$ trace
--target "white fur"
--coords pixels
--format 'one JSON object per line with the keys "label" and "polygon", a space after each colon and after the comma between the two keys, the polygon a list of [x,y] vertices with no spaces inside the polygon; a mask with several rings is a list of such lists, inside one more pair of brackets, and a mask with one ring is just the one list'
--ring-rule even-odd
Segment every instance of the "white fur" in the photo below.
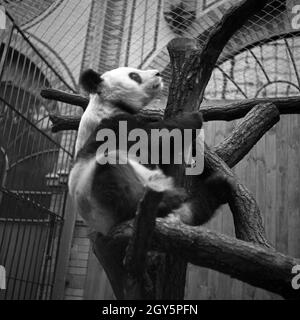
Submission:
{"label": "white fur", "polygon": [[[98,201],[92,196],[91,189],[91,182],[93,178],[97,163],[95,157],[84,161],[77,162],[70,173],[69,182],[69,191],[74,204],[78,212],[85,221],[89,227],[91,232],[97,231],[104,235],[107,235],[110,229],[114,226],[114,222],[109,212],[103,208],[98,206]],[[128,162],[132,167],[136,173],[137,176],[141,182],[141,188],[148,186],[153,189],[161,192],[173,188],[173,180],[165,176],[160,169],[151,170],[138,163],[135,159],[129,159]]]}
{"label": "white fur", "polygon": [[[75,158],[77,155],[78,151],[82,148],[89,137],[94,131],[103,118],[108,118],[118,111],[112,108],[111,103],[115,101],[121,101],[129,105],[137,111],[151,102],[163,88],[163,85],[161,77],[157,77],[158,70],[142,70],[126,67],[122,67],[106,72],[101,76],[102,80],[99,90],[99,94],[90,94],[90,98],[89,103],[81,119],[78,131],[77,139],[75,147]],[[137,83],[128,76],[132,72],[138,73],[142,79],[142,84]]]}
{"label": "white fur", "polygon": [[[129,105],[137,111],[149,103],[161,90],[163,85],[161,77],[157,76],[158,70],[148,70],[144,71],[132,68],[122,67],[105,73],[101,76],[102,80],[99,90],[99,94],[91,94],[89,104],[82,117],[80,122],[77,139],[75,147],[75,157],[102,119],[110,117],[117,111],[112,108],[112,102],[117,101],[121,101]],[[93,231],[97,231],[106,235],[114,224],[114,222],[109,212],[98,206],[96,199],[93,198],[91,191],[91,183],[95,173],[96,164],[96,157],[84,160],[82,159],[76,162],[70,173],[68,186],[70,194],[76,209]],[[134,169],[141,182],[141,187],[147,185],[162,191],[169,188],[173,188],[173,182],[171,178],[166,178],[160,170],[150,170],[133,159],[129,159],[129,163]],[[137,72],[143,80],[141,85],[129,77],[130,72]]]}
{"label": "white fur", "polygon": [[109,212],[99,207],[95,199],[91,195],[91,183],[96,167],[96,162],[95,158],[85,161],[81,161],[76,163],[72,169],[69,178],[69,192],[74,204],[77,211],[85,221],[89,227],[91,232],[95,231],[100,232],[103,234],[107,234],[110,229],[113,225],[113,221],[110,216]]}
{"label": "white fur", "polygon": [[[163,85],[162,82],[161,77],[157,77],[158,70],[141,70],[133,68],[125,67],[121,67],[104,73],[101,77],[104,81],[104,85],[101,86],[101,95],[105,101],[113,101],[120,100],[125,103],[129,104],[131,106],[136,108],[137,110],[147,105],[152,100],[154,99],[161,90]],[[142,83],[140,84],[130,78],[129,74],[133,72],[139,74],[142,79]]]}
{"label": "white fur", "polygon": [[102,100],[98,94],[90,94],[90,98],[89,103],[85,111],[82,116],[79,126],[75,148],[75,158],[77,155],[78,151],[82,148],[89,137],[95,130],[102,119],[110,117],[114,112],[110,105],[102,101]]}

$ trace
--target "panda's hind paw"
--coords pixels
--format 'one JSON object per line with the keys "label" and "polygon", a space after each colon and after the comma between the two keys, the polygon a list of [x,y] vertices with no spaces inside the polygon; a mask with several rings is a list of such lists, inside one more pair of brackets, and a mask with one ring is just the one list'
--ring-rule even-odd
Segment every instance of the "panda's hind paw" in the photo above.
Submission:
{"label": "panda's hind paw", "polygon": [[161,192],[162,192],[173,189],[174,187],[174,182],[172,177],[168,177],[164,175],[161,171],[155,171],[155,173],[149,177],[147,184],[148,187],[156,191]]}

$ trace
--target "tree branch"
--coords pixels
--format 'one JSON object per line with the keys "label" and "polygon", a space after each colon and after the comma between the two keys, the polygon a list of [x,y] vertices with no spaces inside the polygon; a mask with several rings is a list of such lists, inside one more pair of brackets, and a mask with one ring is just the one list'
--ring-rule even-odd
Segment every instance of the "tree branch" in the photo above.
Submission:
{"label": "tree branch", "polygon": [[279,112],[276,106],[271,103],[257,105],[251,110],[241,122],[233,131],[230,136],[223,140],[222,142],[212,149],[230,168],[234,166],[241,161],[244,157],[248,153],[264,134],[280,120]]}
{"label": "tree branch", "polygon": [[[273,103],[277,108],[280,114],[300,114],[300,99],[299,95],[294,97],[284,98],[256,99],[250,99],[222,106],[207,106],[200,109],[205,122],[214,121],[233,121],[242,118],[255,106],[259,104],[262,106],[267,103]],[[77,130],[80,122],[80,117],[74,116],[67,116],[50,114],[50,119],[53,123],[52,130],[54,132],[65,130]],[[157,108],[148,108],[143,110],[139,113],[140,117],[148,121],[157,121],[162,119],[164,114],[164,110]]]}
{"label": "tree branch", "polygon": [[145,284],[147,278],[146,269],[147,263],[146,259],[152,238],[158,206],[164,193],[156,191],[155,185],[154,188],[146,187],[145,194],[139,205],[133,227],[133,234],[129,241],[124,261],[125,267],[128,273],[125,283],[125,293],[126,299],[137,299],[155,297],[153,293],[153,287],[148,279],[149,284]]}
{"label": "tree branch", "polygon": [[[207,146],[205,149],[205,165],[204,174],[207,171],[217,173],[218,175],[226,177],[231,184],[232,189],[228,199],[230,208],[233,214],[236,237],[242,240],[259,244],[266,247],[271,247],[265,237],[265,232],[259,208],[255,199],[249,190],[244,185],[239,182],[237,178],[227,164],[211,150]],[[195,176],[194,179],[201,179],[201,176]]]}
{"label": "tree branch", "polygon": [[222,106],[207,106],[201,109],[203,116],[205,121],[215,121],[217,120],[230,121],[242,118],[255,106],[259,104],[273,103],[278,109],[280,114],[300,114],[300,96],[293,96],[295,97],[278,98],[250,99],[244,100],[226,105]]}
{"label": "tree branch", "polygon": [[54,133],[65,130],[78,130],[81,117],[77,116],[69,116],[53,114],[49,114],[49,118],[52,123],[52,126],[51,131]]}
{"label": "tree branch", "polygon": [[[288,299],[300,299],[300,290],[294,290],[291,285],[291,281],[294,275],[291,272],[293,266],[300,263],[300,261],[277,252],[271,249],[267,249],[255,244],[235,239],[215,232],[209,231],[202,227],[190,227],[183,224],[173,224],[162,219],[157,219],[152,242],[151,249],[171,253],[178,254],[184,259],[195,265],[212,269],[229,275],[232,277],[250,284],[283,296]],[[132,233],[132,222],[126,222],[113,230],[110,235],[113,242],[120,244],[127,243]]]}
{"label": "tree branch", "polygon": [[78,94],[67,93],[63,91],[55,89],[45,88],[46,89],[42,89],[40,93],[43,98],[51,100],[55,100],[61,102],[73,105],[82,107],[84,110],[87,106],[89,101],[89,99],[82,96]]}

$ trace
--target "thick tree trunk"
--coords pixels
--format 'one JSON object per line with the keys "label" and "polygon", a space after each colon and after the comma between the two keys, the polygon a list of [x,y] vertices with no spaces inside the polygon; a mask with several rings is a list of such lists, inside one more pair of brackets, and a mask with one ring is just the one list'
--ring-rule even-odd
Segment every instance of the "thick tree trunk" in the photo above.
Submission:
{"label": "thick tree trunk", "polygon": [[[200,49],[195,41],[194,48],[189,39],[176,40],[171,44],[178,54],[175,55],[170,52],[171,64],[172,69],[176,71],[172,76],[171,89],[168,100],[165,116],[170,117],[182,112],[198,110],[203,99],[205,89],[211,76],[212,72],[223,49],[234,33],[241,28],[246,21],[252,16],[260,11],[266,4],[269,0],[245,0],[233,6],[223,17],[222,20],[218,23],[209,36],[204,46]],[[188,52],[188,57],[177,58],[181,51],[185,49],[185,45]],[[172,62],[172,58],[178,59],[180,67]],[[186,45],[180,42],[186,42]]]}

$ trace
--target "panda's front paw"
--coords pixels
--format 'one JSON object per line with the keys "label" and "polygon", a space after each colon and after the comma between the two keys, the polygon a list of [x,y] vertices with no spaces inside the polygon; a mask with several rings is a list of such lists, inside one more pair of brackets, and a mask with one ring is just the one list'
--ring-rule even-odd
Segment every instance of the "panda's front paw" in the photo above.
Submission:
{"label": "panda's front paw", "polygon": [[203,124],[203,118],[201,112],[193,112],[189,113],[184,113],[182,116],[181,121],[181,125],[186,129],[201,129]]}
{"label": "panda's front paw", "polygon": [[194,122],[197,129],[201,129],[203,124],[203,117],[201,112],[192,112],[191,115],[192,120],[193,118],[193,122]]}

